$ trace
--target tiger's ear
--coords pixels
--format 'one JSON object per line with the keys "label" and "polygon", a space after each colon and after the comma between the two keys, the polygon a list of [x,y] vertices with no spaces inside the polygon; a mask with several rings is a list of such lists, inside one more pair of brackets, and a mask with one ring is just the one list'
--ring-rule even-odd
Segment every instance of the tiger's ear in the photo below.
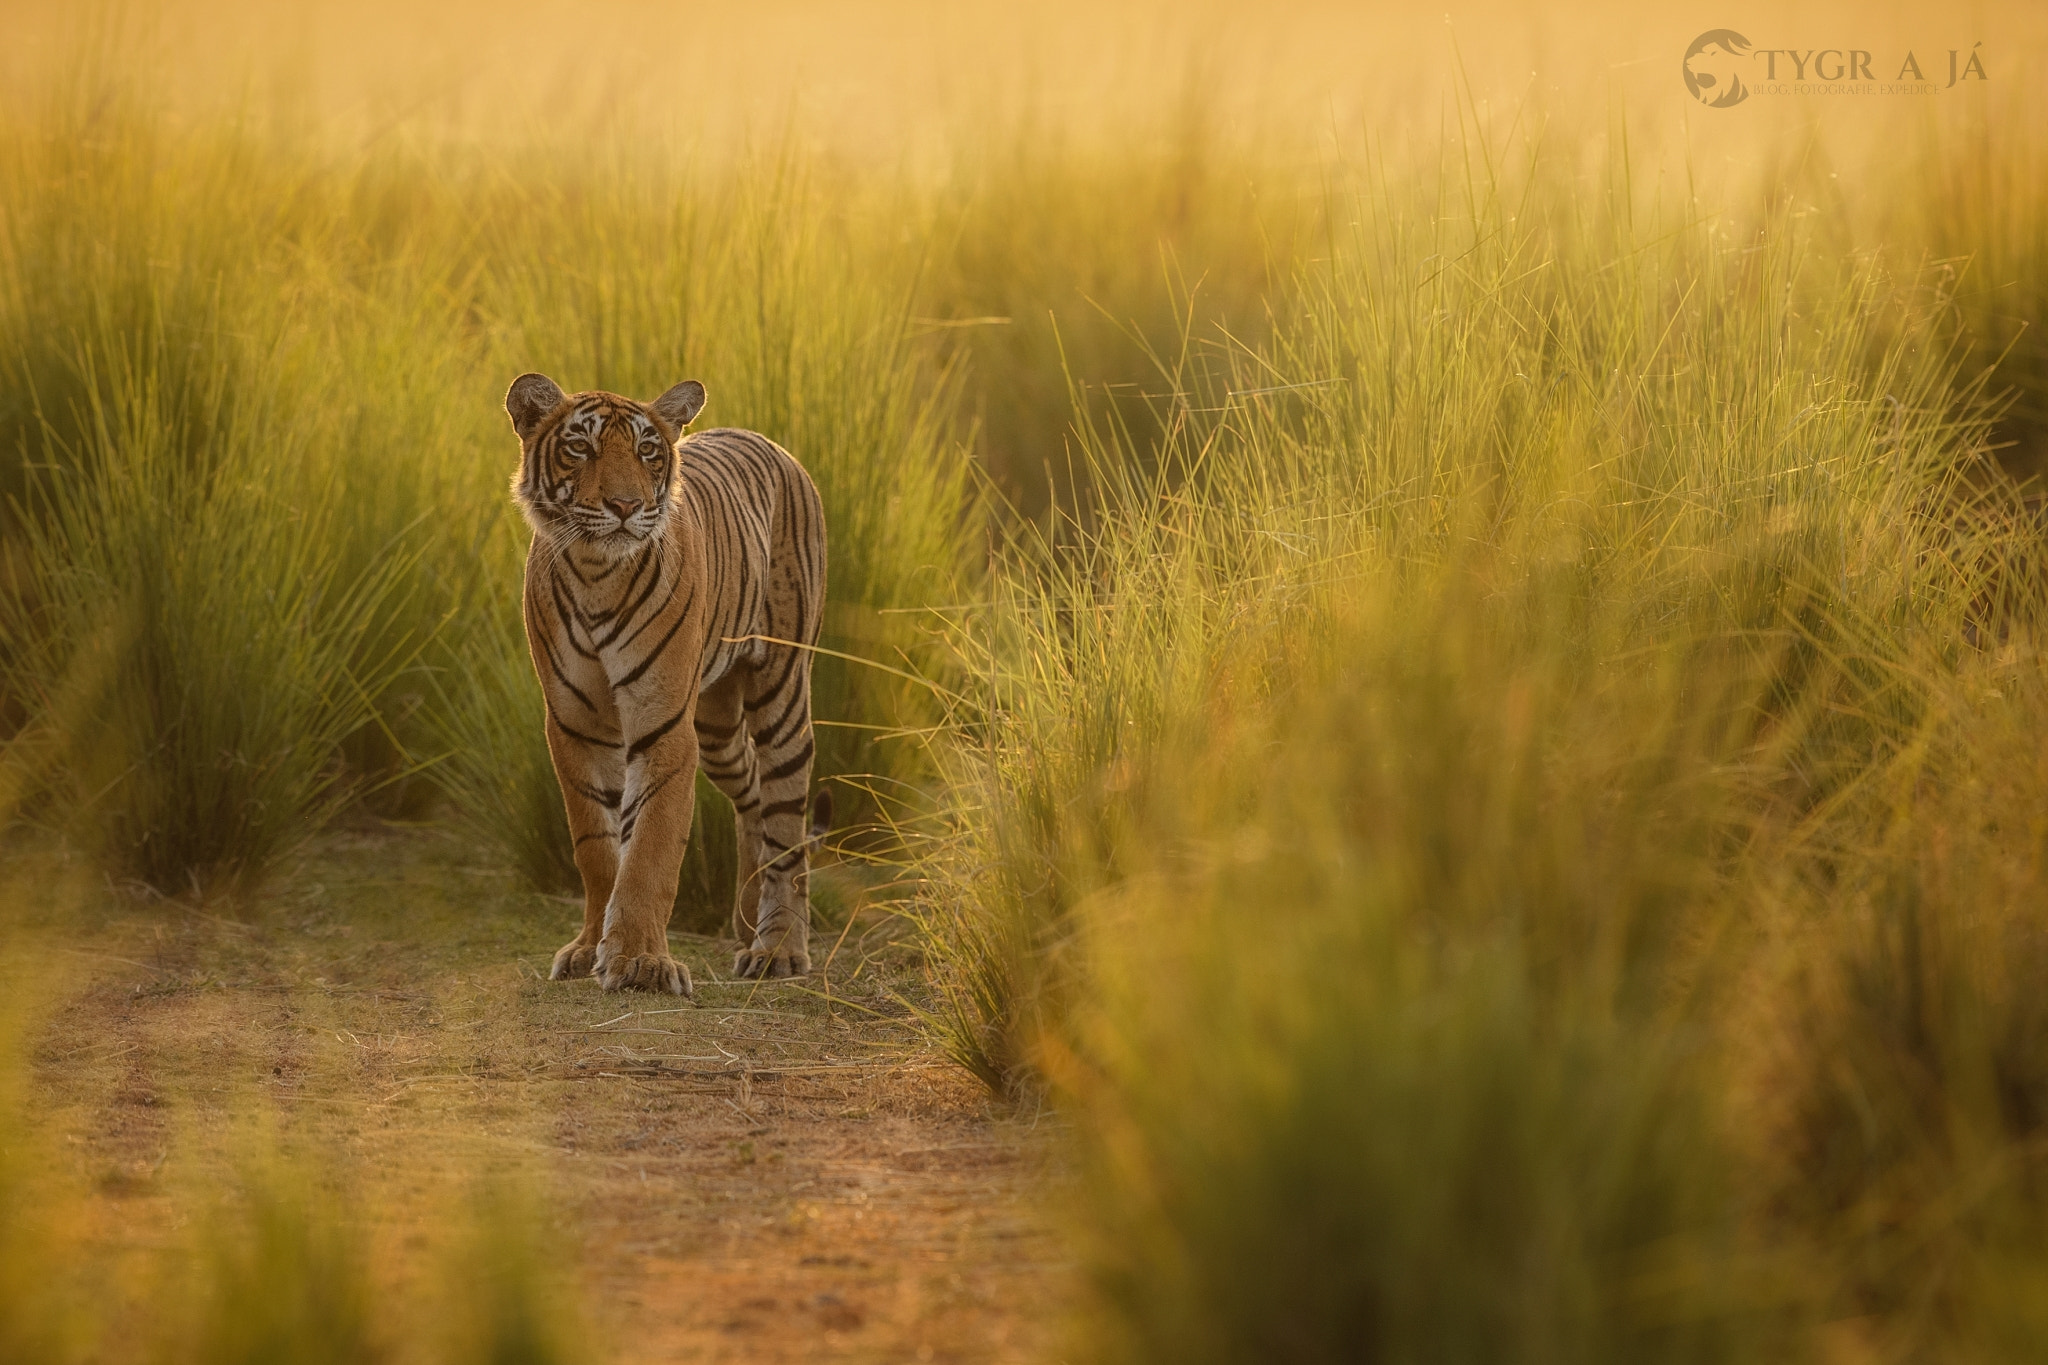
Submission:
{"label": "tiger's ear", "polygon": [[696,380],[686,380],[675,385],[656,398],[651,406],[660,418],[680,432],[701,410],[706,400],[706,389]]}
{"label": "tiger's ear", "polygon": [[523,441],[530,438],[544,420],[565,402],[563,390],[545,375],[530,372],[522,375],[513,381],[506,395],[505,406],[516,432]]}

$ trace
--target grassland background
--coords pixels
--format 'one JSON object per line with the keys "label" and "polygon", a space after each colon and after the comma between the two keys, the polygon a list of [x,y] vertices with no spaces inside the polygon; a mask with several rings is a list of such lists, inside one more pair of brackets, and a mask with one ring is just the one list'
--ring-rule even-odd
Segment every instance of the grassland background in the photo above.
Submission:
{"label": "grassland background", "polygon": [[[0,149],[0,790],[24,851],[56,836],[108,881],[257,914],[279,859],[337,815],[453,822],[542,889],[571,876],[514,605],[523,538],[504,492],[515,455],[498,399],[518,371],[641,395],[699,376],[715,421],[768,431],[819,478],[833,533],[831,648],[820,664],[821,772],[857,799],[846,845],[920,929],[931,1035],[1005,1098],[1071,1114],[1082,1178],[1065,1197],[1090,1293],[1073,1308],[1075,1353],[1108,1360],[2033,1359],[2048,1336],[2048,1024],[2035,983],[2048,960],[2038,509],[2024,486],[2048,437],[2047,29],[2031,6],[1396,11],[1339,5],[251,7],[194,5],[72,16],[56,5],[11,11]],[[1980,39],[1992,80],[1937,96],[1764,98],[1721,112],[1686,99],[1677,59],[1695,32],[1725,25],[1766,43],[1917,51],[1932,74]],[[721,915],[719,802],[706,801],[681,923]],[[318,1261],[322,1220],[280,1194],[279,1234]],[[23,935],[62,927],[16,880]]]}

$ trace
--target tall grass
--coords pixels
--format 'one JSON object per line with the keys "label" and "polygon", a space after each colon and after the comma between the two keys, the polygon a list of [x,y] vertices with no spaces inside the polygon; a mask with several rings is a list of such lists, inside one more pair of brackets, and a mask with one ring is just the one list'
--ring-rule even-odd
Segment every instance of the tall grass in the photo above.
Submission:
{"label": "tall grass", "polygon": [[347,1365],[386,1358],[390,1347],[376,1341],[377,1306],[359,1230],[338,1215],[338,1210],[280,1172],[263,1172],[238,1193],[237,1207],[222,1207],[202,1239],[198,1286],[182,1299],[188,1310],[156,1325],[156,1338],[164,1360],[215,1360],[227,1365],[251,1365],[272,1361],[332,1362]]}
{"label": "tall grass", "polygon": [[954,822],[932,856],[923,930],[938,970],[937,1031],[957,1058],[1000,1091],[1051,1091],[1086,1112],[1088,1185],[1076,1212],[1092,1289],[1076,1350],[1098,1359],[1759,1359],[1814,1350],[1818,1323],[1857,1316],[1859,1350],[1942,1352],[2024,1340],[2036,1131],[2026,1096],[2048,1036],[1994,963],[2030,960],[2029,882],[2003,832],[1952,862],[1978,911],[1930,898],[1925,858],[2006,769],[1988,735],[2031,722],[2030,672],[2039,593],[2003,599],[1992,654],[1973,647],[1984,582],[2032,553],[2025,523],[1969,511],[1992,419],[1944,272],[1829,251],[1781,208],[1720,222],[1643,198],[1619,163],[1593,182],[1479,148],[1432,181],[1371,176],[1328,215],[1353,227],[1299,275],[1269,344],[1224,347],[1221,368],[1165,369],[1159,457],[1135,460],[1118,425],[1088,427],[1093,514],[1013,551],[990,610],[958,620],[974,702],[953,714]]}
{"label": "tall grass", "polygon": [[516,1365],[550,1365],[588,1358],[578,1309],[563,1289],[562,1249],[541,1235],[538,1217],[518,1179],[500,1172],[484,1179],[468,1204],[452,1208],[442,1247],[413,1273],[410,1289],[395,1306],[391,1267],[381,1264],[361,1211],[351,1209],[339,1188],[347,1183],[339,1165],[290,1163],[260,1151],[253,1153],[192,1236],[184,1268],[166,1273],[153,1290],[161,1301],[144,1305],[144,1354],[169,1361],[268,1362],[340,1362],[350,1365],[405,1359]]}
{"label": "tall grass", "polygon": [[[1602,664],[1612,624],[1593,621],[1594,643],[1574,646],[1557,629],[1576,604],[1568,582],[1486,594],[1450,575],[1360,610],[1263,622],[1230,652],[1232,672],[1265,673],[1291,705],[1261,704],[1261,684],[1217,678],[1202,733],[1160,746],[1123,880],[1080,915],[1091,1002],[1051,1064],[1096,1119],[1083,1240],[1097,1299],[1087,1354],[1123,1360],[1517,1359],[1521,1360],[1780,1359],[1789,1304],[1745,1241],[1730,1146],[1713,1112],[1718,1061],[1706,1048],[1715,981],[1702,949],[1729,926],[1718,866],[1740,859],[1742,778],[1728,771],[1743,736],[1729,705],[1756,687],[1745,661],[1694,657]],[[1418,615],[1443,622],[1425,643],[1411,633]]]}
{"label": "tall grass", "polygon": [[[918,256],[880,229],[879,216],[905,206],[870,202],[791,152],[703,179],[683,168],[670,176],[629,161],[598,174],[579,161],[551,168],[536,189],[500,207],[486,249],[493,267],[477,302],[501,334],[493,351],[520,369],[545,369],[573,389],[590,386],[649,396],[687,375],[703,377],[711,394],[700,426],[749,425],[787,445],[815,479],[827,510],[830,573],[826,629],[813,674],[814,711],[821,719],[819,772],[900,799],[896,785],[916,774],[916,750],[877,742],[875,733],[916,723],[917,694],[888,671],[858,668],[837,656],[851,652],[898,667],[907,659],[927,656],[912,608],[953,599],[967,575],[974,522],[967,458],[950,417],[954,380],[944,358],[916,345],[910,324]],[[507,559],[477,606],[516,622],[517,564]],[[498,652],[469,666],[512,674],[516,629],[478,631],[471,648]],[[456,742],[449,761],[457,769],[476,761],[476,751]],[[517,457],[511,437],[493,432],[492,447]],[[537,723],[527,743],[545,755]]]}
{"label": "tall grass", "polygon": [[19,1052],[23,1021],[27,1014],[18,995],[0,1021],[0,1212],[0,1354],[11,1360],[59,1360],[75,1352],[80,1339],[69,1304],[61,1293],[52,1293],[47,1270],[66,1253],[44,1138],[27,1120],[29,1109]]}
{"label": "tall grass", "polygon": [[[19,493],[11,508],[13,576],[5,600],[7,691],[18,707],[8,765],[17,797],[36,796],[51,825],[104,854],[112,870],[172,893],[241,881],[263,869],[362,788],[403,771],[403,761],[369,773],[340,763],[343,745],[401,719],[392,697],[434,634],[446,601],[419,572],[425,507],[361,465],[359,445],[376,434],[364,388],[380,377],[335,369],[351,338],[337,326],[322,249],[336,246],[331,204],[301,167],[264,155],[252,135],[226,128],[179,136],[116,89],[65,92],[42,116],[7,129],[0,366],[7,379],[6,483]],[[432,479],[417,460],[399,470],[415,489]]]}
{"label": "tall grass", "polygon": [[22,1046],[38,1014],[17,1000],[5,1016],[0,1091],[7,1098],[0,1146],[0,1344],[7,1360],[52,1365],[117,1358],[177,1362],[341,1362],[352,1365],[398,1360],[534,1365],[586,1360],[592,1353],[572,1286],[574,1253],[546,1231],[536,1173],[501,1158],[480,1160],[470,1190],[454,1192],[420,1231],[418,1207],[403,1210],[408,1231],[399,1243],[376,1235],[390,1207],[363,1198],[362,1171],[340,1151],[270,1132],[223,1154],[187,1137],[164,1154],[180,1213],[110,1262],[92,1232],[102,1211],[95,1191],[64,1169]]}
{"label": "tall grass", "polygon": [[292,1161],[260,1148],[250,1152],[132,1307],[134,1322],[105,1313],[99,1350],[116,1340],[149,1360],[238,1362],[368,1362],[411,1359],[532,1365],[579,1360],[590,1354],[579,1332],[581,1314],[563,1289],[562,1250],[541,1235],[536,1213],[502,1173],[468,1204],[451,1207],[435,1252],[404,1258],[421,1264],[394,1267],[375,1243],[363,1209],[349,1206],[343,1163]]}
{"label": "tall grass", "polygon": [[2032,982],[2048,943],[2039,920],[2044,874],[2037,829],[2020,813],[2039,808],[2043,777],[2036,745],[2018,742],[2044,715],[2038,662],[1967,669],[1936,697],[1919,746],[1883,774],[1880,817],[1866,842],[1808,867],[1768,946],[1758,953],[1740,1023],[1752,1046],[1737,1111],[1757,1123],[1752,1139],[1770,1212],[1818,1248],[1827,1303],[1836,1315],[1869,1318],[1873,1343],[1904,1355],[2016,1361],[2040,1349],[2043,1221],[2042,1096],[2048,1093],[2048,1024]]}
{"label": "tall grass", "polygon": [[[862,182],[788,144],[705,169],[618,145],[473,153],[382,148],[351,159],[269,130],[262,120],[182,129],[126,85],[82,81],[6,129],[5,307],[0,313],[3,479],[16,498],[9,544],[17,616],[70,621],[85,599],[45,602],[51,578],[90,558],[56,499],[128,422],[154,432],[165,481],[213,469],[242,441],[291,527],[315,531],[313,578],[372,588],[398,563],[401,582],[365,598],[361,620],[315,620],[321,644],[346,664],[348,701],[278,770],[291,790],[225,797],[310,829],[333,810],[324,798],[368,793],[376,809],[418,815],[431,788],[533,884],[559,888],[567,868],[515,611],[523,533],[502,491],[515,452],[494,399],[508,374],[541,367],[566,384],[652,394],[688,373],[709,383],[707,422],[755,426],[792,448],[819,483],[831,523],[831,605],[814,683],[823,775],[852,780],[854,824],[879,801],[919,805],[924,750],[894,737],[934,721],[929,694],[898,675],[944,669],[922,609],[972,598],[984,533],[968,444],[981,448],[996,489],[1031,506],[1059,441],[1071,363],[1119,423],[1150,421],[1129,379],[1189,310],[1254,326],[1283,253],[1243,190],[1251,171],[1214,131],[1191,123],[1161,156],[1109,157],[1093,172],[1041,151],[962,171],[942,186]],[[202,834],[151,833],[163,856],[132,874],[169,889],[216,877]],[[72,649],[22,646],[19,695],[54,689]],[[14,754],[15,788],[28,792],[65,760],[24,741]],[[194,641],[160,648],[233,668],[251,652]],[[222,774],[262,769],[239,740],[210,738]],[[206,820],[212,807],[166,802],[131,822]],[[252,868],[272,863],[281,847],[228,833]],[[268,685],[223,674],[208,694],[220,704]],[[148,752],[157,735],[143,716],[123,722],[130,751]],[[236,551],[254,568],[285,551],[265,542]],[[27,739],[64,726],[0,717]],[[87,790],[125,792],[124,765]],[[137,535],[150,544],[188,534],[161,524]],[[71,826],[88,833],[101,817],[82,805]],[[237,527],[264,520],[222,509]]]}
{"label": "tall grass", "polygon": [[524,536],[504,490],[517,453],[497,402],[509,374],[546,367],[565,383],[649,395],[689,373],[710,383],[709,422],[758,427],[793,449],[822,488],[832,538],[830,614],[815,683],[822,774],[902,800],[919,751],[877,737],[916,720],[917,693],[888,670],[858,669],[838,655],[877,656],[894,667],[927,651],[909,607],[957,598],[974,541],[968,458],[955,430],[951,363],[913,334],[918,255],[894,233],[895,202],[871,202],[791,150],[704,175],[639,159],[382,151],[353,161],[249,126],[178,130],[124,87],[86,84],[4,130],[7,205],[0,231],[1,480],[12,493],[4,616],[10,813],[29,801],[121,875],[173,892],[256,874],[352,798],[413,815],[433,788],[535,885],[562,885],[562,821],[516,619]]}
{"label": "tall grass", "polygon": [[[1581,636],[1609,613],[1644,632],[1614,648],[1662,650],[1689,629],[1734,639],[1801,621],[1830,630],[1864,611],[1886,624],[1919,595],[1955,626],[1964,590],[1917,551],[1906,530],[1951,484],[1986,420],[1952,384],[1951,355],[1933,331],[1943,314],[1911,278],[1897,286],[1873,263],[1801,260],[1794,226],[1767,223],[1746,239],[1701,226],[1629,240],[1623,211],[1591,217],[1537,169],[1512,195],[1488,190],[1475,165],[1466,204],[1389,202],[1376,191],[1335,209],[1357,225],[1330,261],[1301,272],[1297,308],[1268,347],[1230,352],[1226,371],[1162,403],[1169,438],[1154,475],[1123,451],[1121,427],[1086,429],[1096,514],[1018,543],[990,614],[962,619],[966,674],[986,680],[981,707],[960,714],[970,881],[943,881],[942,902],[979,908],[974,923],[1056,924],[1117,870],[1133,765],[1192,711],[1242,631],[1305,600],[1367,601],[1456,564],[1504,592],[1533,576],[1562,577],[1561,605],[1530,628]],[[1030,1032],[1030,1013],[1001,998],[987,1023]],[[980,1064],[1004,1073],[1029,1050],[1013,1039]],[[1420,638],[1444,627],[1426,610],[1411,623]]]}
{"label": "tall grass", "polygon": [[[45,426],[46,477],[35,489],[23,538],[30,566],[0,606],[5,685],[24,713],[10,752],[55,799],[59,825],[85,834],[115,873],[176,893],[259,872],[353,794],[332,763],[340,742],[374,720],[374,701],[422,643],[395,631],[373,643],[380,619],[402,610],[415,551],[395,535],[378,560],[348,578],[334,511],[347,494],[339,480],[304,466],[309,414],[278,412],[284,397],[263,391],[283,357],[224,364],[193,390],[168,392],[154,356],[84,344],[74,358],[87,379],[75,440]],[[179,429],[204,431],[205,441],[181,449]],[[279,473],[294,468],[314,479],[290,487]]]}
{"label": "tall grass", "polygon": [[2003,457],[2016,477],[2039,480],[2048,474],[2048,320],[2043,301],[2048,298],[2048,206],[2043,200],[2048,151],[2034,120],[2010,92],[1969,135],[1942,137],[1925,128],[1909,145],[1905,165],[1926,191],[1906,196],[1862,230],[1877,240],[1918,244],[1955,276],[1957,303],[1984,363],[1998,362],[1998,382],[2009,391],[2011,404],[1997,434]]}
{"label": "tall grass", "polygon": [[[167,890],[249,878],[359,790],[408,813],[441,807],[537,887],[565,886],[571,866],[515,607],[523,536],[503,491],[514,454],[498,398],[518,371],[646,396],[687,375],[709,385],[708,422],[764,429],[813,470],[831,520],[832,604],[816,685],[823,777],[853,784],[910,844],[935,1038],[997,1093],[1060,1103],[1079,1115],[1077,1358],[1120,1359],[2024,1359],[2039,1352],[2048,1023],[2030,986],[2043,952],[2039,524],[1984,452],[2038,428],[2039,141],[1929,142],[1919,189],[1865,212],[1843,198],[1818,134],[1754,177],[1659,177],[1656,154],[1530,114],[1528,143],[1493,136],[1469,99],[1437,152],[1318,156],[1230,137],[1192,99],[1106,147],[1018,128],[973,128],[937,179],[811,155],[796,138],[698,159],[665,144],[370,146],[345,155],[262,123],[189,126],[91,85],[0,129],[0,479],[12,498],[0,566],[6,790],[126,874]],[[709,799],[683,892],[686,923],[716,918],[729,876]],[[349,1268],[290,1214],[276,1260]]]}
{"label": "tall grass", "polygon": [[1177,355],[1189,335],[1263,341],[1276,300],[1285,294],[1296,257],[1316,239],[1322,205],[1310,184],[1251,140],[1218,127],[1218,116],[1192,84],[1157,115],[1106,147],[1074,134],[1027,125],[1007,141],[973,148],[940,193],[933,292],[946,311],[921,321],[955,349],[967,368],[978,453],[998,489],[1020,512],[1035,518],[1089,495],[1087,454],[1069,439],[1075,416],[1128,431],[1125,456],[1147,462],[1162,433],[1160,401],[1173,386],[1158,370],[1161,353],[1200,369],[1216,358],[1205,349]]}

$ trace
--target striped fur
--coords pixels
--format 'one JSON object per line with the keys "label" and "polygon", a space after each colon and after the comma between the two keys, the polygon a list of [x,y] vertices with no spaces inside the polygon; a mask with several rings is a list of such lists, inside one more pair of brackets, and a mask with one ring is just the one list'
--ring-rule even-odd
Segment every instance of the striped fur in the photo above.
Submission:
{"label": "striped fur", "polygon": [[814,748],[810,712],[810,651],[821,626],[826,570],[824,520],[816,489],[800,465],[774,442],[750,430],[720,429],[680,438],[704,402],[703,386],[686,380],[647,405],[603,391],[566,395],[547,377],[528,373],[512,383],[505,403],[523,447],[514,495],[535,532],[525,568],[524,615],[530,652],[547,701],[546,730],[585,889],[584,927],[554,958],[554,979],[596,974],[605,989],[639,988],[691,995],[689,972],[668,954],[665,934],[693,814],[694,774],[699,768],[736,805],[740,877],[733,914],[739,975],[777,977],[808,972],[808,855],[831,818],[828,792],[807,801]]}

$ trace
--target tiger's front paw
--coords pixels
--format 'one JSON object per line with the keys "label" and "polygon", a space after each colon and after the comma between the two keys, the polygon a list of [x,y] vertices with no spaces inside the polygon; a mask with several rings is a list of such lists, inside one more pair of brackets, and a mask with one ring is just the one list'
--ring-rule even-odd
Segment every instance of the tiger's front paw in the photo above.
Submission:
{"label": "tiger's front paw", "polygon": [[580,936],[555,953],[548,979],[557,981],[579,979],[591,975],[595,969],[597,952],[597,946],[585,943]]}
{"label": "tiger's front paw", "polygon": [[643,990],[694,998],[693,983],[687,968],[665,952],[652,952],[623,956],[610,956],[597,967],[602,989],[607,992],[622,990]]}
{"label": "tiger's front paw", "polygon": [[735,956],[734,973],[739,978],[776,979],[807,975],[811,966],[807,948],[807,934],[801,929],[759,933],[752,945],[741,949]]}

